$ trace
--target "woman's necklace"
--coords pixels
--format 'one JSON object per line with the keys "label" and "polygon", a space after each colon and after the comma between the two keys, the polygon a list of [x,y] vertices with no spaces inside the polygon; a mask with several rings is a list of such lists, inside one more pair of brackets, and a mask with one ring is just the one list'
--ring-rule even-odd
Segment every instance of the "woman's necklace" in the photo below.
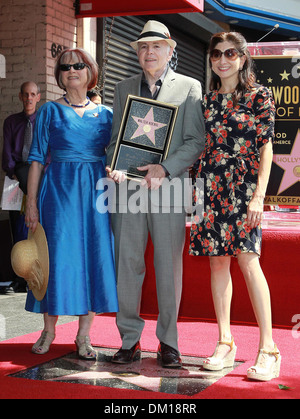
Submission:
{"label": "woman's necklace", "polygon": [[87,99],[86,97],[87,101],[84,105],[81,105],[71,104],[68,99],[67,99],[65,95],[64,94],[63,98],[67,104],[73,107],[80,108],[82,108],[87,106],[90,104],[90,100],[87,96]]}

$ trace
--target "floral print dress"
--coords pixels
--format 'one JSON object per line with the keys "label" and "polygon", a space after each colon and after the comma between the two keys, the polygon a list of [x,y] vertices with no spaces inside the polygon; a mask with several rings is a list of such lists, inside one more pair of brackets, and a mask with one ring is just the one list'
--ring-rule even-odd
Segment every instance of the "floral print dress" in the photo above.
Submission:
{"label": "floral print dress", "polygon": [[195,191],[195,203],[203,204],[203,219],[196,214],[192,220],[189,253],[193,255],[216,256],[235,256],[242,252],[254,252],[260,255],[262,234],[261,226],[251,229],[246,222],[248,205],[256,188],[260,157],[258,149],[269,141],[273,141],[274,133],[275,105],[271,95],[267,88],[258,85],[241,98],[237,106],[233,107],[232,94],[221,94],[216,91],[211,92],[204,97],[203,108],[206,130],[206,146],[200,158],[199,172],[197,176],[204,179],[204,191]]}

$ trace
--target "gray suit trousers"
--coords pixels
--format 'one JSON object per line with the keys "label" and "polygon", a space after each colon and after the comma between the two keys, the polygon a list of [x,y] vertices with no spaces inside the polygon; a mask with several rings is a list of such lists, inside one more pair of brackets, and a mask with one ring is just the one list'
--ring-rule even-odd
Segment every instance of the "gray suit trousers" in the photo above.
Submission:
{"label": "gray suit trousers", "polygon": [[[116,264],[118,283],[118,295],[120,311],[117,315],[117,324],[122,340],[122,349],[129,349],[140,339],[144,326],[144,321],[140,316],[141,297],[145,271],[145,252],[149,231],[154,247],[154,262],[159,313],[157,324],[156,333],[158,340],[178,350],[178,344],[177,321],[182,289],[182,255],[185,239],[185,214],[184,209],[180,214],[136,213],[112,214],[112,226],[115,237],[119,239],[115,240]],[[148,298],[145,294],[143,298]]]}

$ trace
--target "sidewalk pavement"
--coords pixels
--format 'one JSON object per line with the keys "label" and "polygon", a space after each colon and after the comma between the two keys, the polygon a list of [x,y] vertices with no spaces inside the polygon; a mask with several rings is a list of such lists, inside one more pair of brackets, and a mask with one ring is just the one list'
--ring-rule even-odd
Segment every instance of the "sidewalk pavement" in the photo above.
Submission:
{"label": "sidewalk pavement", "polygon": [[[0,295],[0,341],[7,340],[14,337],[20,336],[37,331],[42,330],[43,328],[43,315],[41,314],[32,313],[25,311],[26,293],[13,293],[13,292],[6,295]],[[78,317],[70,316],[60,316],[57,324],[64,324],[78,319]]]}

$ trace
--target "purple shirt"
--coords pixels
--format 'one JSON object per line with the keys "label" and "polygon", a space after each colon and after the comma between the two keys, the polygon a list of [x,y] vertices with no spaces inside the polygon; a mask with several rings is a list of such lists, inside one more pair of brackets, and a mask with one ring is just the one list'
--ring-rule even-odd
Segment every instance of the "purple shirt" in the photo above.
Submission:
{"label": "purple shirt", "polygon": [[24,111],[11,115],[5,119],[3,127],[3,143],[2,166],[3,169],[6,173],[8,177],[12,178],[14,174],[14,170],[16,162],[22,162],[22,152],[24,144],[24,136],[25,128],[27,124],[29,118],[32,124],[32,128],[34,129],[35,121],[37,112],[29,116],[26,115]]}

